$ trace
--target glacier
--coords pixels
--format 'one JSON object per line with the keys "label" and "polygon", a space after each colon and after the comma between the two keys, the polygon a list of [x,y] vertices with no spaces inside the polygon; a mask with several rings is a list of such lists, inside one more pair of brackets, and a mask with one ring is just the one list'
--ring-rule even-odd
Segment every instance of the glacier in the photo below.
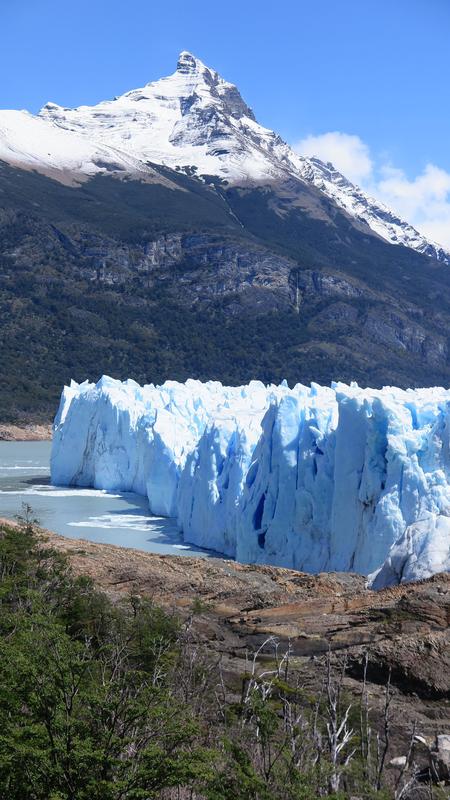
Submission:
{"label": "glacier", "polygon": [[241,387],[227,387],[216,381],[203,383],[197,380],[140,386],[134,380],[120,381],[105,376],[97,383],[73,383],[64,388],[54,426],[50,478],[55,485],[92,487],[109,491],[135,492],[147,497],[151,513],[175,518],[186,541],[218,551],[241,562],[279,565],[309,572],[351,571],[366,575],[374,588],[425,578],[450,567],[450,390],[439,388],[407,389],[362,389],[356,384],[333,383],[330,387],[279,384],[267,386],[257,380]]}

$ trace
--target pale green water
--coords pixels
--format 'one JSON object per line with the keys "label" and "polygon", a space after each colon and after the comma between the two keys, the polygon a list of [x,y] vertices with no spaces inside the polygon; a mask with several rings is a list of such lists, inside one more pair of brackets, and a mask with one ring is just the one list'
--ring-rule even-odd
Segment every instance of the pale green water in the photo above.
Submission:
{"label": "pale green water", "polygon": [[120,545],[162,554],[209,556],[218,556],[215,552],[202,550],[184,543],[174,520],[153,517],[148,513],[147,499],[131,493],[110,494],[97,490],[50,486],[49,463],[51,446],[50,442],[0,442],[0,517],[12,518],[21,513],[23,503],[29,504],[42,526],[70,538],[83,538],[93,541]]}

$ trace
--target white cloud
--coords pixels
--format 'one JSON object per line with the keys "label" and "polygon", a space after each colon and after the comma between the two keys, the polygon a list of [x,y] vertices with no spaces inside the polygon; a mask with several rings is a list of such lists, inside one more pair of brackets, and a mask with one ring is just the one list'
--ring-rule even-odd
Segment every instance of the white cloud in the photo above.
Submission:
{"label": "white cloud", "polygon": [[316,136],[309,136],[294,145],[294,149],[299,153],[306,156],[315,156],[325,162],[330,161],[341,172],[353,182],[360,183],[369,179],[372,173],[373,165],[369,148],[358,136],[335,131]]}
{"label": "white cloud", "polygon": [[377,160],[371,152],[369,147],[360,137],[340,132],[330,132],[316,136],[309,136],[294,145],[294,149],[302,155],[316,156],[323,161],[329,161],[348,178],[376,198],[384,203],[424,234],[444,246],[450,249],[450,173],[431,163],[427,164],[422,172],[410,179],[403,170],[383,160]]}
{"label": "white cloud", "polygon": [[450,173],[432,164],[427,164],[423,172],[411,180],[405,174],[402,170],[389,166],[381,166],[380,175],[372,191],[389,206],[427,235],[445,246],[450,248]]}

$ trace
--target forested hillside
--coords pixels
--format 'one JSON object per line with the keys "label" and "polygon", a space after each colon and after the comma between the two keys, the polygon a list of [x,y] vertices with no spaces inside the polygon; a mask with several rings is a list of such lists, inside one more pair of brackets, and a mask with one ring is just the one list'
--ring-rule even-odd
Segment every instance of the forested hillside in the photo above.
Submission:
{"label": "forested hillside", "polygon": [[316,189],[294,181],[274,187],[228,188],[213,178],[209,183],[155,166],[156,182],[98,177],[77,186],[66,186],[42,175],[4,165],[0,167],[0,345],[2,357],[0,412],[1,420],[52,419],[62,385],[72,379],[96,379],[103,373],[144,382],[195,377],[239,384],[251,379],[301,381],[356,380],[366,385],[447,383],[450,375],[447,332],[450,324],[449,273],[446,266],[403,247],[390,245],[350,219]]}

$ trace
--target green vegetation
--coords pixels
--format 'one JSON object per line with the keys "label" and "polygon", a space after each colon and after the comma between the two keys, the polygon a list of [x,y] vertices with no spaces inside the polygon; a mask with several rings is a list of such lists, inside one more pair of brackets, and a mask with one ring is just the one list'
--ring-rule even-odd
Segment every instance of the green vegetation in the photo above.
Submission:
{"label": "green vegetation", "polygon": [[[290,668],[288,653],[280,657],[275,644],[273,668],[260,672],[257,653],[236,689],[228,688],[219,667],[200,651],[190,627],[143,598],[133,596],[114,604],[86,578],[73,576],[65,559],[41,544],[28,508],[19,527],[3,525],[0,530],[0,796],[9,800],[212,800],[302,800],[323,796],[343,800],[351,795],[366,800],[390,800],[395,792],[384,787],[384,774],[375,752],[371,752],[364,701],[359,711],[326,668],[323,691],[317,698],[304,691]],[[199,604],[194,613],[203,613]]]}

